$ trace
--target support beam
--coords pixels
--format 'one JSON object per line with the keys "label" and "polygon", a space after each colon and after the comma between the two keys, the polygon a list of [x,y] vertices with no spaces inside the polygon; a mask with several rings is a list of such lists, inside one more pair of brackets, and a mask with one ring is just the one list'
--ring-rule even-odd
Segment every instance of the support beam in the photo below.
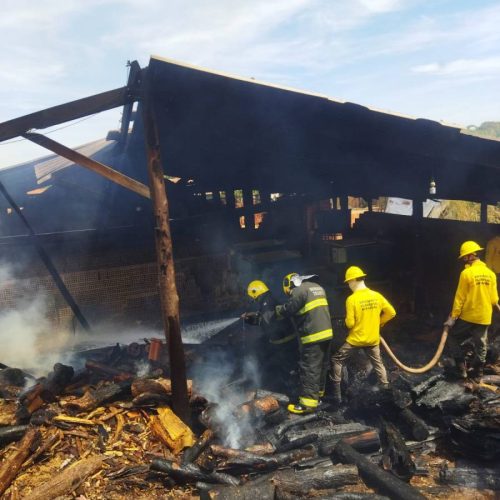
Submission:
{"label": "support beam", "polygon": [[486,224],[488,223],[488,217],[487,208],[488,206],[486,202],[482,202],[480,206],[480,222]]}
{"label": "support beam", "polygon": [[158,134],[156,122],[149,98],[150,93],[148,76],[142,85],[144,89],[142,107],[146,146],[147,162],[155,220],[155,233],[159,280],[159,286],[162,315],[167,343],[169,349],[170,369],[170,375],[172,382],[172,404],[174,412],[185,422],[189,422],[189,404],[184,351],[181,335],[179,317],[179,300],[176,287],[171,232],[169,221],[169,207],[165,187]]}
{"label": "support beam", "polygon": [[31,132],[23,134],[23,137],[79,165],[89,169],[125,188],[135,192],[140,195],[149,199],[151,197],[149,188],[145,185],[97,161],[87,157],[82,154],[63,145],[41,134]]}
{"label": "support beam", "polygon": [[80,118],[121,106],[133,100],[134,100],[126,86],[77,100],[23,116],[0,124],[0,142],[17,137],[32,129],[42,129],[62,123]]}
{"label": "support beam", "polygon": [[40,258],[48,270],[61,294],[84,329],[87,331],[91,330],[90,326],[78,306],[76,302],[67,288],[50,258],[40,243],[37,236],[26,218],[19,207],[6,189],[3,183],[0,182],[0,191],[17,214],[27,229],[30,237],[35,247]]}

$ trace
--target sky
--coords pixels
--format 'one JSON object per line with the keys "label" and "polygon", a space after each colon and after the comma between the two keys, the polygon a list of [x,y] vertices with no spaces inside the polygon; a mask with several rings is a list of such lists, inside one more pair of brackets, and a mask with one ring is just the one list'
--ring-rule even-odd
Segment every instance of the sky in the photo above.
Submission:
{"label": "sky", "polygon": [[[127,80],[127,61],[137,60],[143,68],[152,54],[215,70],[313,92],[379,109],[466,126],[487,121],[500,121],[500,2],[494,0],[131,0],[1,0],[0,49],[2,68],[0,79],[0,122],[56,105],[123,86]],[[53,139],[72,147],[105,137],[108,131],[120,127],[121,110],[117,109],[45,130]],[[14,139],[0,144],[0,168],[48,155],[46,150],[25,140]]]}

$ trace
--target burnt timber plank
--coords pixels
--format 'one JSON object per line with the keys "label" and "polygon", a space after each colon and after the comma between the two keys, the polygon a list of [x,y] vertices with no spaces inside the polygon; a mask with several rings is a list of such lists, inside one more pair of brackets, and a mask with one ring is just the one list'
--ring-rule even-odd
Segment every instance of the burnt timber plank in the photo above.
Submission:
{"label": "burnt timber plank", "polygon": [[32,129],[43,129],[55,125],[87,116],[124,105],[133,100],[127,87],[119,88],[49,108],[1,123],[0,124],[0,142],[17,137]]}

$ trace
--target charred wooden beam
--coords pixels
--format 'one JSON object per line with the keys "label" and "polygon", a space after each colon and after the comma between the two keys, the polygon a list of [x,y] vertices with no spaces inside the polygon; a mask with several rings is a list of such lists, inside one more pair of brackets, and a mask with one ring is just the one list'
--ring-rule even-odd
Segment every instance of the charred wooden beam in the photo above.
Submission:
{"label": "charred wooden beam", "polygon": [[347,443],[340,441],[335,448],[333,454],[333,458],[338,459],[345,464],[355,464],[358,468],[359,474],[367,486],[371,487],[394,500],[424,500],[425,498],[419,491],[391,474],[388,473],[369,460],[368,458],[355,450]]}
{"label": "charred wooden beam", "polygon": [[235,486],[239,485],[240,481],[232,476],[228,474],[216,472],[204,472],[199,467],[192,463],[180,465],[172,461],[161,459],[156,459],[152,461],[150,468],[154,471],[166,473],[177,482],[184,483],[190,483],[199,481],[207,483],[217,483]]}
{"label": "charred wooden beam", "polygon": [[359,423],[355,422],[343,424],[333,424],[330,422],[326,422],[309,426],[305,429],[291,429],[285,433],[289,440],[299,439],[311,434],[317,434],[320,440],[331,439],[340,439],[373,430],[373,427],[369,427]]}
{"label": "charred wooden beam", "polygon": [[23,137],[71,161],[96,173],[117,184],[142,196],[149,199],[151,198],[149,188],[141,182],[129,177],[114,169],[61,144],[41,134],[31,132],[23,134]]}
{"label": "charred wooden beam", "polygon": [[330,456],[341,439],[358,451],[364,453],[377,452],[380,447],[380,440],[378,431],[375,428],[349,437],[339,438],[329,438],[322,441],[319,447],[319,451],[322,456]]}
{"label": "charred wooden beam", "polygon": [[25,434],[17,447],[17,450],[5,459],[4,460],[0,467],[0,496],[3,495],[17,475],[24,461],[28,458],[30,454],[34,452],[39,443],[41,435],[38,429],[30,428]]}
{"label": "charred wooden beam", "polygon": [[309,459],[317,456],[317,451],[315,447],[310,445],[300,449],[295,449],[290,451],[267,456],[260,455],[236,449],[227,448],[217,445],[211,445],[210,450],[215,455],[225,459],[219,467],[226,470],[231,469],[235,469],[239,471],[253,471],[253,472],[274,470],[282,466],[287,465]]}
{"label": "charred wooden beam", "polygon": [[31,129],[43,129],[48,127],[94,114],[121,106],[133,100],[127,87],[120,88],[98,94],[49,108],[14,119],[4,122],[0,124],[0,141],[11,139],[21,135]]}
{"label": "charred wooden beam", "polygon": [[165,184],[165,176],[162,164],[158,132],[154,112],[149,99],[150,89],[150,77],[146,72],[142,87],[144,99],[142,105],[148,170],[155,222],[155,233],[158,269],[160,298],[165,335],[169,351],[169,355],[172,384],[172,403],[174,412],[185,422],[189,422],[189,400],[187,386],[185,359],[179,319],[179,300],[176,286],[171,233],[169,218],[169,207]]}
{"label": "charred wooden beam", "polygon": [[301,498],[313,496],[313,493],[318,490],[337,489],[349,485],[355,484],[360,480],[355,465],[335,466],[329,461],[323,464],[320,464],[312,468],[301,470],[287,469],[277,472],[272,479],[272,483],[277,487],[277,498],[283,497],[285,492]]}
{"label": "charred wooden beam", "polygon": [[33,243],[38,255],[44,264],[61,294],[71,309],[73,313],[83,328],[87,331],[91,330],[90,326],[73,297],[63,281],[49,256],[44,249],[29,222],[15,201],[8,192],[3,183],[0,182],[0,191],[17,214],[28,231],[30,238]]}

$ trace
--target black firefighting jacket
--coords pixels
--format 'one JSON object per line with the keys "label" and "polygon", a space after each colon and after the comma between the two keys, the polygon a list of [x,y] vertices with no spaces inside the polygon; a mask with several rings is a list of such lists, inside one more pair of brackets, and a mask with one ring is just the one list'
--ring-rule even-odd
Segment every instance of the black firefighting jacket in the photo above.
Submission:
{"label": "black firefighting jacket", "polygon": [[289,317],[293,317],[299,334],[301,343],[306,344],[321,342],[333,338],[333,333],[328,304],[325,291],[322,287],[315,283],[307,281],[292,289],[290,299],[283,305],[276,307],[277,314],[285,318]]}
{"label": "black firefighting jacket", "polygon": [[247,313],[245,320],[247,323],[260,326],[269,339],[269,342],[273,344],[284,344],[296,339],[296,328],[292,318],[278,318],[275,311],[277,301],[269,291],[260,297],[258,301],[260,310],[256,313]]}

